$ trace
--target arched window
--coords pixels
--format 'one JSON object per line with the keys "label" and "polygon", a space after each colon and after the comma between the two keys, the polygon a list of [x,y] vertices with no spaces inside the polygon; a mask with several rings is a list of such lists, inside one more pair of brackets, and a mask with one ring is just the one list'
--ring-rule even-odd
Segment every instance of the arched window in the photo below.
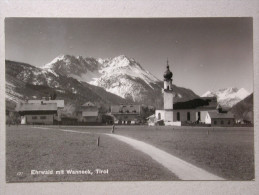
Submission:
{"label": "arched window", "polygon": [[187,121],[190,121],[190,112],[187,112]]}
{"label": "arched window", "polygon": [[198,121],[200,121],[201,113],[202,112],[198,112]]}
{"label": "arched window", "polygon": [[177,112],[177,121],[180,121],[180,112]]}
{"label": "arched window", "polygon": [[158,113],[158,118],[160,121],[161,117],[161,113]]}

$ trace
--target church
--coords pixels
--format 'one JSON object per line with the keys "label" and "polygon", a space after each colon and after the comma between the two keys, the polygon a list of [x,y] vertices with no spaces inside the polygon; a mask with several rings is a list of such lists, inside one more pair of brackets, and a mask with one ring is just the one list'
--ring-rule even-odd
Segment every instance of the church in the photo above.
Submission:
{"label": "church", "polygon": [[155,114],[155,118],[159,121],[159,120],[163,120],[165,124],[166,125],[170,125],[181,126],[181,123],[178,121],[173,120],[174,118],[174,109],[173,111],[175,93],[173,90],[172,85],[172,81],[173,73],[170,71],[168,61],[167,59],[167,69],[164,74],[164,87],[163,91],[164,97],[164,109],[162,110],[156,110]]}
{"label": "church", "polygon": [[[218,105],[216,97],[202,97],[183,102],[174,103],[174,99],[176,95],[172,86],[172,80],[173,74],[169,68],[168,59],[167,62],[167,69],[164,74],[164,86],[163,90],[164,104],[164,109],[155,111],[155,122],[163,121],[165,125],[178,126],[190,124],[208,124],[208,116],[213,115],[210,113],[219,113]],[[220,116],[224,118],[223,116],[227,115],[226,113],[222,113]],[[231,116],[231,121],[235,117]],[[229,121],[229,117],[226,117]]]}

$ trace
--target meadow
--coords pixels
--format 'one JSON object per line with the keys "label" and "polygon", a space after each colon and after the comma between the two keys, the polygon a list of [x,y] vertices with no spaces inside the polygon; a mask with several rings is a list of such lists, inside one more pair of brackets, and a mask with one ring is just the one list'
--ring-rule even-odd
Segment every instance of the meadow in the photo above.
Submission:
{"label": "meadow", "polygon": [[[179,180],[179,178],[149,156],[138,151],[126,144],[104,134],[111,132],[111,126],[102,126],[98,127],[88,126],[53,126],[36,128],[32,126],[12,126],[6,128],[6,178],[7,182],[61,181],[162,181],[168,181]],[[126,136],[145,142],[165,151],[227,180],[254,180],[254,133],[253,128],[240,128],[235,127],[231,128],[220,127],[216,128],[202,127],[171,127],[159,126],[155,127],[141,126],[115,126],[115,134]],[[35,175],[30,173],[33,170],[51,170],[55,171],[64,170],[84,170],[92,171],[93,174],[41,174]],[[96,174],[95,169],[109,170],[109,174]],[[99,147],[97,144],[98,137],[100,137]]]}

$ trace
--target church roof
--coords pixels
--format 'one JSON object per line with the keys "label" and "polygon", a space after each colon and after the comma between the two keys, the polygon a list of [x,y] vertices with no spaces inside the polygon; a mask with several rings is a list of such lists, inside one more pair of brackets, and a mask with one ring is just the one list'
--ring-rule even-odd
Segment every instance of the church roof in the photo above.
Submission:
{"label": "church roof", "polygon": [[208,98],[208,99],[201,98],[197,98],[197,99],[190,100],[185,102],[178,102],[173,105],[173,109],[175,110],[190,109],[204,108],[209,109],[216,109],[216,105],[217,106],[212,99]]}

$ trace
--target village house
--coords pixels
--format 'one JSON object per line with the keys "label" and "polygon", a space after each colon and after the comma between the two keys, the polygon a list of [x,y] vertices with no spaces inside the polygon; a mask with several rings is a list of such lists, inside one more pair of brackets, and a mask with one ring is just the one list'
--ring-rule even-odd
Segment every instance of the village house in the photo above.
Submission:
{"label": "village house", "polygon": [[82,105],[81,106],[77,113],[78,122],[89,123],[100,123],[101,121],[101,116],[100,116],[98,107],[93,103],[89,101]]}
{"label": "village house", "polygon": [[210,124],[212,126],[233,126],[235,123],[234,115],[233,114],[229,112],[227,113],[223,113],[216,111],[209,111],[206,116],[205,119],[205,124]]}
{"label": "village house", "polygon": [[126,105],[123,104],[119,105],[112,105],[111,108],[111,113],[114,117],[114,123],[117,124],[136,124],[141,120],[140,118],[141,110],[141,106],[139,105]]}
{"label": "village house", "polygon": [[47,104],[42,102],[41,104],[35,103],[20,103],[18,104],[16,109],[20,115],[21,117],[21,124],[41,124],[50,125],[54,124],[54,119],[58,117],[58,114],[57,109],[58,111],[57,104],[55,103],[47,103]]}
{"label": "village house", "polygon": [[63,110],[65,105],[64,104],[64,100],[51,100],[53,99],[43,97],[41,100],[32,99],[27,101],[28,103],[35,104],[53,104],[53,103],[57,105],[57,116],[55,116],[54,120],[60,122],[61,120],[62,110]]}

